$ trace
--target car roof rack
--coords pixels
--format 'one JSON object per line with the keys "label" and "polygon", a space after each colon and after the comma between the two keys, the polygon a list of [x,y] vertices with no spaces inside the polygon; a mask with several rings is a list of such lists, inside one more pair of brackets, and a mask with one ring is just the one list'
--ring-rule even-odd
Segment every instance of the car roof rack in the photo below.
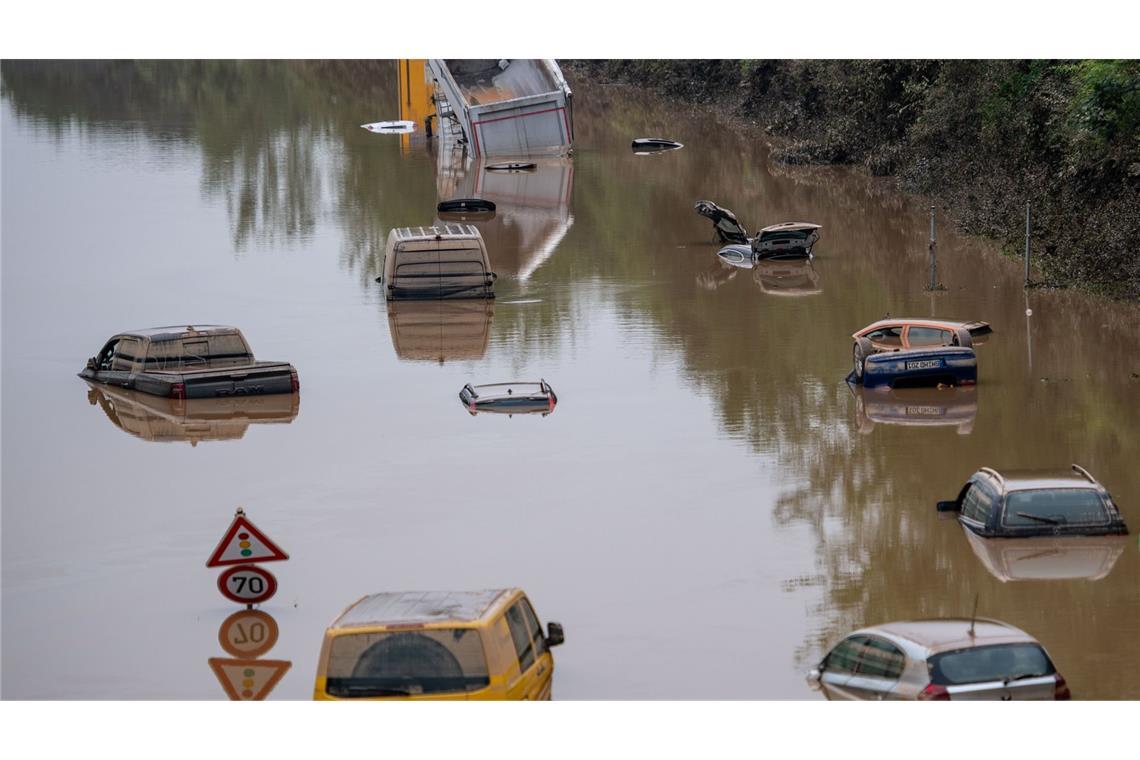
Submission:
{"label": "car roof rack", "polygon": [[1097,482],[1086,469],[1075,463],[1071,465],[1072,470],[1076,472],[1082,476],[1086,479],[1091,483],[1095,485],[1099,485]]}
{"label": "car roof rack", "polygon": [[979,471],[988,474],[1000,483],[1004,488],[1005,482],[1004,477],[998,472],[992,468],[983,466],[979,468]]}

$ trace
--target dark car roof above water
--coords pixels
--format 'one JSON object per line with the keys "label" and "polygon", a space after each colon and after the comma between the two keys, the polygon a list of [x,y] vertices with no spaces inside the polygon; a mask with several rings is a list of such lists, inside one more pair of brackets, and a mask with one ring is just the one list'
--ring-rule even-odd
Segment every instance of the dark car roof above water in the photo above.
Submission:
{"label": "dark car roof above water", "polygon": [[[997,479],[1001,484],[1005,492],[1047,489],[1064,489],[1073,488],[1099,490],[1099,484],[1074,470],[1055,469],[1038,471],[1028,470],[996,471],[1000,475]],[[987,471],[981,471],[987,474],[993,475]]]}

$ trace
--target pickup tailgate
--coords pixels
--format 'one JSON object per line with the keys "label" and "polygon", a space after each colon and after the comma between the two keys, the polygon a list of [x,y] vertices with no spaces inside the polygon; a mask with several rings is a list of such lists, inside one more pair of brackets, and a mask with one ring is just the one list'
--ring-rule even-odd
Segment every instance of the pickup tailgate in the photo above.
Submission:
{"label": "pickup tailgate", "polygon": [[146,373],[168,378],[173,382],[183,382],[185,389],[185,398],[210,398],[234,396],[289,393],[294,391],[294,368],[287,362],[257,362],[253,364],[175,372],[162,372]]}

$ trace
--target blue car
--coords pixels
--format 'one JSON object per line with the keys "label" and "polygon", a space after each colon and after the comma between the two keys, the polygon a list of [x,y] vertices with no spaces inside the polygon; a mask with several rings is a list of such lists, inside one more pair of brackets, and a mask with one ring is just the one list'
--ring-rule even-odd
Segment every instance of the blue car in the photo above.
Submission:
{"label": "blue car", "polygon": [[986,323],[967,323],[937,320],[888,319],[872,324],[853,335],[853,370],[848,380],[868,388],[893,388],[944,385],[953,386],[967,386],[977,384],[977,361],[973,346],[975,334],[984,334],[991,331]]}

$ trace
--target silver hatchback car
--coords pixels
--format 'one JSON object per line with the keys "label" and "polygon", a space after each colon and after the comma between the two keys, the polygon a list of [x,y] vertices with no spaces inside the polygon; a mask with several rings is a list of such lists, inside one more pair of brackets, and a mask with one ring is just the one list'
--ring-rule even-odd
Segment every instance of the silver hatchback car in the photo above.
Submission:
{"label": "silver hatchback car", "polygon": [[808,676],[808,685],[834,700],[1070,700],[1069,687],[1042,646],[1024,631],[999,621],[981,618],[973,620],[963,618],[895,622],[857,630],[838,643]]}

